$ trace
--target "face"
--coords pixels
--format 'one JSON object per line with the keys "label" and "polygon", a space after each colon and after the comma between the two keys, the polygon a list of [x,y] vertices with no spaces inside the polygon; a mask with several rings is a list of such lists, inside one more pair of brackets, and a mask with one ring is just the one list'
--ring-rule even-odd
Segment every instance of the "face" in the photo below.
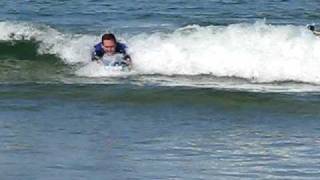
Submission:
{"label": "face", "polygon": [[116,47],[116,43],[112,40],[103,40],[103,45],[102,47],[107,55],[113,55],[115,53]]}

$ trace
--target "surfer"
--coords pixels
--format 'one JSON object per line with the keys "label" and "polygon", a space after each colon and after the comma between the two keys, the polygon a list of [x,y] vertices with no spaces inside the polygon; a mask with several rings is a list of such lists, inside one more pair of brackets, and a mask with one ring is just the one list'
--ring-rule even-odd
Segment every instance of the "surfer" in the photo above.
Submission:
{"label": "surfer", "polygon": [[320,36],[320,31],[316,30],[315,25],[308,25],[307,28],[312,31],[314,35],[319,36]]}
{"label": "surfer", "polygon": [[101,39],[101,42],[95,45],[91,55],[91,60],[100,62],[104,56],[114,56],[119,54],[122,56],[121,57],[120,61],[117,61],[110,65],[115,66],[125,66],[130,67],[132,62],[131,58],[127,53],[126,48],[127,50],[127,46],[123,43],[117,42],[116,38],[115,38],[114,34],[110,33],[106,33],[108,34],[104,34]]}

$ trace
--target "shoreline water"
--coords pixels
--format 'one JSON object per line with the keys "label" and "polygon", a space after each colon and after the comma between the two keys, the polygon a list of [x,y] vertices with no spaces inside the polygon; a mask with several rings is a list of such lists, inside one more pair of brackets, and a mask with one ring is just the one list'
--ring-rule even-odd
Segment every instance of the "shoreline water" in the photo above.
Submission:
{"label": "shoreline water", "polygon": [[318,175],[319,137],[319,112],[320,100],[318,95],[239,92],[216,91],[211,89],[169,88],[132,87],[124,85],[46,85],[9,85],[5,87],[1,84],[0,109],[1,162],[0,167],[1,177],[8,179],[69,179],[75,178],[80,179],[95,178],[126,179],[130,177],[139,179],[158,178],[195,179],[193,178],[209,179],[213,176],[218,179],[256,179],[303,178],[316,179]]}

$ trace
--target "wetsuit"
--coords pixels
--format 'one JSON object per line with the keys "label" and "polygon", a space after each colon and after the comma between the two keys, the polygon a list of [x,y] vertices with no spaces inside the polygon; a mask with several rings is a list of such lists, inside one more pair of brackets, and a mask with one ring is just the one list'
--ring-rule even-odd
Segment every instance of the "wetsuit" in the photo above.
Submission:
{"label": "wetsuit", "polygon": [[[102,48],[102,44],[101,42],[97,44],[94,47],[94,49],[91,56],[92,61],[101,59],[105,53],[104,49]],[[123,54],[124,58],[125,59],[126,59],[128,55],[126,51],[127,47],[125,44],[117,42],[116,45],[115,53],[118,53]]]}

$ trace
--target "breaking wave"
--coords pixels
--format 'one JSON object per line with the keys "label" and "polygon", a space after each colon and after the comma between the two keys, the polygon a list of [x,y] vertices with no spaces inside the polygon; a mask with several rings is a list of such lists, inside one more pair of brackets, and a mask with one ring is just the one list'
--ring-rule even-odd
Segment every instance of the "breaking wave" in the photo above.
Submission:
{"label": "breaking wave", "polygon": [[[292,81],[320,84],[320,39],[314,35],[303,26],[283,25],[269,25],[263,22],[257,22],[253,24],[235,24],[227,26],[207,26],[191,25],[181,28],[169,33],[155,33],[151,34],[143,33],[136,35],[118,35],[120,40],[128,44],[130,53],[133,59],[133,72],[137,74],[148,75],[152,74],[163,75],[210,75],[218,77],[230,77],[243,78],[255,82],[267,82]],[[100,39],[100,35],[62,33],[55,29],[45,25],[36,25],[28,23],[14,22],[0,22],[0,58],[11,53],[8,47],[8,43],[13,43],[12,47],[16,47],[15,53],[26,47],[37,54],[29,56],[29,60],[39,55],[53,55],[67,65],[82,64],[80,69],[75,67],[75,74],[81,76],[110,76],[110,72],[104,72],[103,70],[95,71],[97,67],[90,62],[90,49]],[[21,41],[28,42],[21,45]]]}

